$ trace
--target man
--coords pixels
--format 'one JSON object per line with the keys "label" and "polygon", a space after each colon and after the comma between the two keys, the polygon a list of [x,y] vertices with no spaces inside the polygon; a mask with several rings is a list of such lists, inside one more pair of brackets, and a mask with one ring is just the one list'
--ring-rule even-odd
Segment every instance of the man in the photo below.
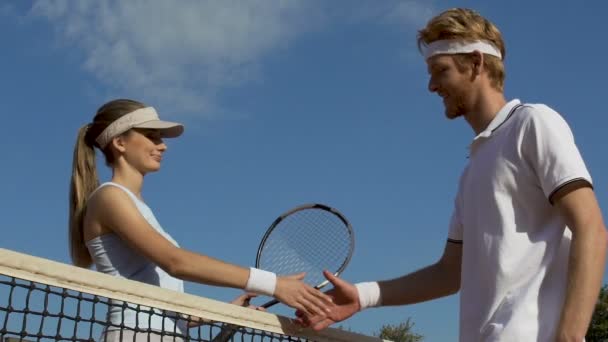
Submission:
{"label": "man", "polygon": [[505,48],[501,34],[493,24],[470,9],[453,9],[444,12],[429,21],[426,27],[419,32],[418,43],[425,56],[430,76],[429,89],[443,99],[446,116],[450,119],[464,117],[476,135],[470,146],[468,164],[461,176],[445,249],[439,261],[425,268],[392,280],[351,284],[326,272],[326,276],[335,286],[329,293],[334,297],[335,304],[330,318],[300,316],[303,323],[319,329],[347,318],[366,307],[412,304],[460,292],[460,341],[583,341],[601,285],[606,251],[606,231],[592,187],[592,181],[567,124],[560,115],[547,106],[538,104],[521,104],[518,100],[506,101],[503,94]]}

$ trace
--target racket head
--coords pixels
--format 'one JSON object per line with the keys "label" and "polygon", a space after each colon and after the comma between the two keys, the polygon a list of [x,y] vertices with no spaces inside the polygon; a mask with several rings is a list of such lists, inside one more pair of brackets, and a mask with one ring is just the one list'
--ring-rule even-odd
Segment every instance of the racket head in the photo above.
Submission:
{"label": "racket head", "polygon": [[350,261],[354,250],[355,241],[354,232],[350,223],[343,214],[336,209],[326,205],[317,203],[309,203],[294,208],[282,214],[269,226],[260,243],[256,258],[256,268],[262,269],[273,272],[280,276],[306,272],[304,282],[318,289],[324,287],[328,282],[322,274],[322,270],[328,270],[337,276],[341,274]]}

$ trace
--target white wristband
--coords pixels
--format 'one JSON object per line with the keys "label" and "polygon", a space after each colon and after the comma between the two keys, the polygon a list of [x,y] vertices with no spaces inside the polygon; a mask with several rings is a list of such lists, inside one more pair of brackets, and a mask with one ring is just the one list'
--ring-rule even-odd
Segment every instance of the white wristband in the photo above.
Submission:
{"label": "white wristband", "polygon": [[364,282],[355,284],[358,291],[360,305],[362,310],[371,307],[376,307],[381,305],[381,299],[380,288],[378,282]]}
{"label": "white wristband", "polygon": [[273,296],[275,291],[277,280],[276,274],[271,272],[266,271],[251,267],[250,272],[249,278],[247,282],[245,290],[248,291],[269,296]]}

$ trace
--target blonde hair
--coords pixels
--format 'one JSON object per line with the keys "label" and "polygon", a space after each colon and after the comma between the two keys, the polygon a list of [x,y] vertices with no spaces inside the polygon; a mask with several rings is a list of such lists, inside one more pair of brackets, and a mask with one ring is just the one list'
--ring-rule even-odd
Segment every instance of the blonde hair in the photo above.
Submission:
{"label": "blonde hair", "polygon": [[[79,130],[73,154],[72,173],[69,194],[69,245],[72,263],[77,266],[87,268],[91,265],[92,260],[84,242],[83,223],[88,199],[94,190],[99,186],[99,182],[96,165],[95,147],[100,148],[94,139],[111,123],[124,115],[137,109],[145,107],[141,102],[125,99],[117,99],[109,102],[100,107],[95,116],[92,123],[83,126]],[[114,161],[109,145],[103,152],[107,165],[111,165]]]}
{"label": "blonde hair", "polygon": [[[453,8],[445,11],[434,17],[427,23],[426,27],[419,31],[417,40],[419,49],[424,45],[440,40],[458,39],[468,41],[483,40],[489,42],[499,49],[502,55],[502,60],[494,56],[488,55],[484,55],[484,69],[487,70],[492,86],[502,92],[504,88],[505,71],[503,61],[506,55],[505,46],[501,33],[495,25],[475,11],[469,9],[457,8]],[[470,54],[459,54],[453,56],[458,67],[462,70],[472,62]]]}

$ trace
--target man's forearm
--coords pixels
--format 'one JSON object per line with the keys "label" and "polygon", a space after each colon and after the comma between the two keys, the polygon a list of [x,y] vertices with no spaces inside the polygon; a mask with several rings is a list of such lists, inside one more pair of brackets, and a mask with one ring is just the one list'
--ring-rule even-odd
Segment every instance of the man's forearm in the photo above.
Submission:
{"label": "man's forearm", "polygon": [[459,269],[452,269],[437,263],[404,276],[395,279],[379,282],[382,298],[382,306],[413,304],[450,295],[458,292],[460,284],[460,274]]}
{"label": "man's forearm", "polygon": [[599,223],[593,226],[589,226],[584,230],[579,229],[573,236],[571,244],[568,268],[567,291],[558,331],[558,341],[582,341],[588,328],[600,289],[604,271],[606,250],[606,233],[603,224]]}

